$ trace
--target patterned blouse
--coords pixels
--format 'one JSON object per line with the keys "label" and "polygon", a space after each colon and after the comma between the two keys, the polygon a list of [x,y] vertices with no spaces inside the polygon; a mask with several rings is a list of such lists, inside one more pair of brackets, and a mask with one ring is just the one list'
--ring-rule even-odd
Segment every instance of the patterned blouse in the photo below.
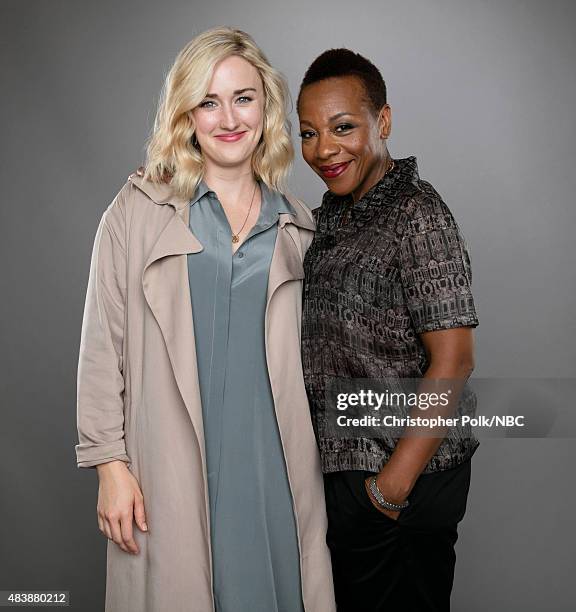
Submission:
{"label": "patterned blouse", "polygon": [[[302,348],[304,374],[324,473],[346,470],[379,471],[394,450],[395,438],[334,437],[327,426],[326,391],[332,381],[346,379],[422,378],[429,364],[423,344],[418,334],[428,331],[478,325],[471,287],[471,268],[466,243],[452,214],[440,196],[429,183],[420,179],[415,156],[396,160],[393,168],[355,204],[350,196],[339,197],[329,191],[324,194],[322,205],[314,211],[318,231],[304,261],[305,279],[303,302]],[[423,472],[435,472],[455,467],[472,456],[479,444],[471,431],[452,428]]]}

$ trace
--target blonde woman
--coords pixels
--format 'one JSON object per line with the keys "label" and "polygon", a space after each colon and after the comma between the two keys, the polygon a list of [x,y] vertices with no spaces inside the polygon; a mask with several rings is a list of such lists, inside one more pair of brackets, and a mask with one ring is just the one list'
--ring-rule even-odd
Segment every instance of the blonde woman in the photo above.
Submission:
{"label": "blonde woman", "polygon": [[99,478],[98,523],[108,540],[106,612],[140,612],[329,612],[335,610],[328,548],[321,469],[304,386],[299,348],[303,259],[315,228],[307,207],[280,191],[293,156],[285,110],[286,86],[247,33],[220,27],[199,35],[180,52],[167,77],[149,145],[144,177],[132,175],[102,216],[93,251],[82,330],[78,376],[78,467],[97,468]]}

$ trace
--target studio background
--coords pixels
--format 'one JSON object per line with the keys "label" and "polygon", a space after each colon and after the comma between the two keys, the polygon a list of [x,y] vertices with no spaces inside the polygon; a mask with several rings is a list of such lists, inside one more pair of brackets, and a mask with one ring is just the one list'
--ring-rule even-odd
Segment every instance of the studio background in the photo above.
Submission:
{"label": "studio background", "polygon": [[[98,531],[96,517],[97,481],[96,472],[76,469],[75,381],[82,314],[93,240],[100,217],[127,177],[142,161],[163,78],[178,51],[195,35],[215,25],[231,25],[249,32],[288,81],[294,100],[306,67],[325,48],[346,46],[374,60],[386,80],[394,125],[388,147],[393,157],[417,156],[421,177],[431,182],[450,206],[469,244],[473,269],[473,288],[479,316],[476,377],[574,377],[576,288],[574,265],[576,134],[575,5],[568,1],[376,0],[269,3],[262,0],[191,2],[4,1],[0,2],[2,142],[0,248],[4,271],[0,309],[1,342],[0,509],[0,590],[25,589],[71,590],[72,609],[87,612],[103,610],[106,540]],[[573,439],[485,439],[475,455],[467,515],[461,524],[452,610],[561,611],[574,609],[574,471],[576,451]],[[292,191],[313,207],[319,204],[324,185],[300,159],[297,116],[291,113],[297,157],[291,181]]]}

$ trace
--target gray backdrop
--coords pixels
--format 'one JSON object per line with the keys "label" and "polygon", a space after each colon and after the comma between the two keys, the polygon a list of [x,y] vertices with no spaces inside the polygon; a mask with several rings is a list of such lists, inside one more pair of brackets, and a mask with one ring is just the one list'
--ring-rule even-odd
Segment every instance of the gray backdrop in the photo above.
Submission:
{"label": "gray backdrop", "polygon": [[[474,273],[473,286],[480,318],[475,376],[575,377],[574,189],[575,185],[575,8],[571,1],[424,0],[296,1],[273,4],[261,0],[193,2],[27,1],[0,2],[2,155],[1,259],[6,273],[0,302],[2,419],[0,427],[0,589],[70,589],[75,610],[87,612],[103,610],[106,540],[96,528],[97,474],[75,468],[75,379],[80,327],[92,243],[100,215],[132,171],[140,164],[164,74],[179,49],[196,34],[214,25],[233,25],[249,31],[288,80],[294,96],[306,66],[325,48],[345,45],[375,60],[387,81],[394,128],[388,147],[394,157],[417,155],[422,177],[430,180],[447,201],[469,241]],[[561,611],[574,609],[574,584],[574,440],[498,440],[484,440],[473,461],[473,478],[467,515],[460,527],[453,610]],[[290,184],[312,207],[318,205],[324,186],[298,158]]]}

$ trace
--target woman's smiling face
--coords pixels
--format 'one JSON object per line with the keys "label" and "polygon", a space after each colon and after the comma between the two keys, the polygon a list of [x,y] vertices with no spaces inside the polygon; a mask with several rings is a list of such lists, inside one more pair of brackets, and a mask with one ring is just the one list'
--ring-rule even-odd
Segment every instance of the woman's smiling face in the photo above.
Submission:
{"label": "woman's smiling face", "polygon": [[383,176],[386,169],[387,159],[386,139],[390,133],[391,121],[390,107],[386,104],[382,108],[378,116],[372,108],[362,81],[356,75],[328,78],[305,86],[300,95],[298,111],[299,115],[302,153],[306,162],[323,180],[330,191],[338,195],[351,194],[356,202]]}
{"label": "woman's smiling face", "polygon": [[216,66],[205,98],[192,112],[195,124],[195,134],[205,160],[208,165],[219,167],[238,167],[243,166],[250,168],[252,155],[262,135],[264,111],[264,94],[262,81],[256,68],[242,57],[232,55],[220,61]]}

